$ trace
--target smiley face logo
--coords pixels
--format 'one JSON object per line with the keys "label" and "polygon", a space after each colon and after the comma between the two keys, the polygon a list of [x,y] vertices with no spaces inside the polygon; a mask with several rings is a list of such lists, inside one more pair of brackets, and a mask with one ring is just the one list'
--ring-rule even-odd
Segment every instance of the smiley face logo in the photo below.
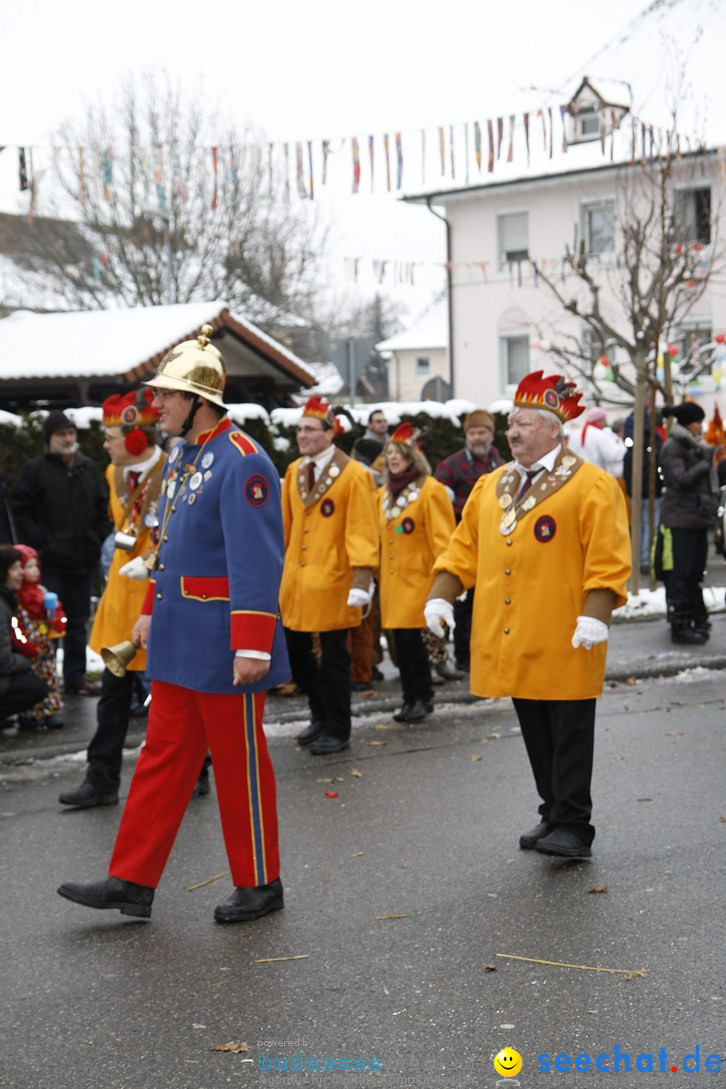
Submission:
{"label": "smiley face logo", "polygon": [[505,1047],[497,1054],[493,1060],[493,1064],[496,1071],[504,1077],[514,1077],[519,1073],[522,1067],[522,1059],[520,1054],[515,1050],[510,1047]]}

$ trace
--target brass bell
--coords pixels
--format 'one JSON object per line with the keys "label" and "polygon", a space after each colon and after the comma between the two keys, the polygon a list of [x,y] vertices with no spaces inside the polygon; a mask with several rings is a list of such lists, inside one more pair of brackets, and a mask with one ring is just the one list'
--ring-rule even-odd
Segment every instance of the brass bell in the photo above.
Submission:
{"label": "brass bell", "polygon": [[127,640],[114,645],[110,647],[105,647],[101,649],[101,656],[105,665],[113,675],[120,678],[124,676],[128,666],[136,655],[138,649],[134,643]]}

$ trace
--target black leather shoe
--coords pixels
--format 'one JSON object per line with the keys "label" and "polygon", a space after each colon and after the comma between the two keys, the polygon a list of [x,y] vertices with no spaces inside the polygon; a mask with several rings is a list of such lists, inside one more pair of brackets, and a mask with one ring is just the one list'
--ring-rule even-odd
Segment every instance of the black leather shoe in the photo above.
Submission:
{"label": "black leather shoe", "polygon": [[356,692],[370,691],[372,682],[368,681],[352,681],[351,684],[351,691]]}
{"label": "black leather shoe", "polygon": [[72,694],[82,694],[92,696],[99,696],[101,693],[101,685],[93,682],[84,677],[79,680],[66,683],[66,692]]}
{"label": "black leather shoe", "polygon": [[403,720],[404,722],[411,723],[421,721],[433,712],[433,704],[425,701],[417,700],[409,708],[408,712]]}
{"label": "black leather shoe", "polygon": [[533,850],[539,840],[547,836],[551,829],[551,826],[545,822],[540,822],[537,826],[527,833],[520,836],[519,841],[520,848],[526,850]]}
{"label": "black leather shoe", "polygon": [[539,852],[551,855],[573,858],[590,858],[592,854],[591,848],[575,834],[566,830],[556,828],[535,842],[535,849]]}
{"label": "black leather shoe", "polygon": [[309,751],[312,755],[325,755],[337,753],[350,748],[349,740],[338,738],[323,734],[311,743]]}
{"label": "black leather shoe", "polygon": [[392,717],[394,721],[401,722],[407,721],[407,717],[414,704],[404,703],[399,711],[395,712]]}
{"label": "black leather shoe", "polygon": [[296,740],[299,745],[305,746],[310,744],[318,738],[323,733],[324,723],[318,720],[314,720],[303,730],[297,735]]}
{"label": "black leather shoe", "polygon": [[380,682],[385,680],[385,675],[377,666],[373,666],[371,671],[372,681],[375,682]]}
{"label": "black leather shoe", "polygon": [[76,790],[66,792],[60,795],[59,804],[81,808],[88,808],[109,805],[114,805],[118,803],[118,795],[117,790],[99,788],[86,779]]}
{"label": "black leather shoe", "polygon": [[284,904],[283,887],[278,877],[273,883],[256,887],[237,887],[227,901],[216,907],[214,914],[215,922],[228,923],[252,921],[273,912],[283,910]]}
{"label": "black leather shoe", "polygon": [[154,894],[154,889],[113,877],[91,884],[80,884],[64,883],[57,889],[58,894],[67,899],[86,906],[98,909],[118,909],[122,914],[142,918],[150,918]]}

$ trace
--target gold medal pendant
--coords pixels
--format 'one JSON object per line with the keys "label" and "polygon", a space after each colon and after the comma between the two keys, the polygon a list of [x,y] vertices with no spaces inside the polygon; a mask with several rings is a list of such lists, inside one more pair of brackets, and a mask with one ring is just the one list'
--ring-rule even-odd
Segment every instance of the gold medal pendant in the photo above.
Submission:
{"label": "gold medal pendant", "polygon": [[511,506],[513,502],[513,498],[509,493],[505,493],[500,495],[498,499],[498,504],[500,508],[505,509]]}
{"label": "gold medal pendant", "polygon": [[515,511],[511,508],[505,512],[500,521],[500,533],[503,535],[508,535],[515,529],[517,522],[517,516]]}

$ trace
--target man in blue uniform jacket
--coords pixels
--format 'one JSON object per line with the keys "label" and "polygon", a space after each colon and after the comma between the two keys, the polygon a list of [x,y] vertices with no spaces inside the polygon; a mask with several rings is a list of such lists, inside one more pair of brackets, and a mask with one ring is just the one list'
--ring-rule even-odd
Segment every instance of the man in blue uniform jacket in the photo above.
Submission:
{"label": "man in blue uniform jacket", "polygon": [[212,329],[205,325],[200,336],[169,351],[152,382],[162,430],[184,440],[171,451],[158,512],[158,546],[130,575],[152,575],[144,606],[133,633],[135,643],[148,647],[147,674],[152,678],[152,698],[145,744],[139,757],[106,879],[88,885],[64,884],[58,890],[62,896],[90,907],[119,909],[123,914],[149,918],[154,895],[208,747],[211,752],[224,839],[235,889],[231,897],[215,909],[216,922],[250,921],[282,908],[274,776],[262,726],[266,690],[288,679],[290,674],[277,604],[284,557],[279,477],[266,453],[228,420],[221,396],[226,378],[223,357],[209,341]]}

